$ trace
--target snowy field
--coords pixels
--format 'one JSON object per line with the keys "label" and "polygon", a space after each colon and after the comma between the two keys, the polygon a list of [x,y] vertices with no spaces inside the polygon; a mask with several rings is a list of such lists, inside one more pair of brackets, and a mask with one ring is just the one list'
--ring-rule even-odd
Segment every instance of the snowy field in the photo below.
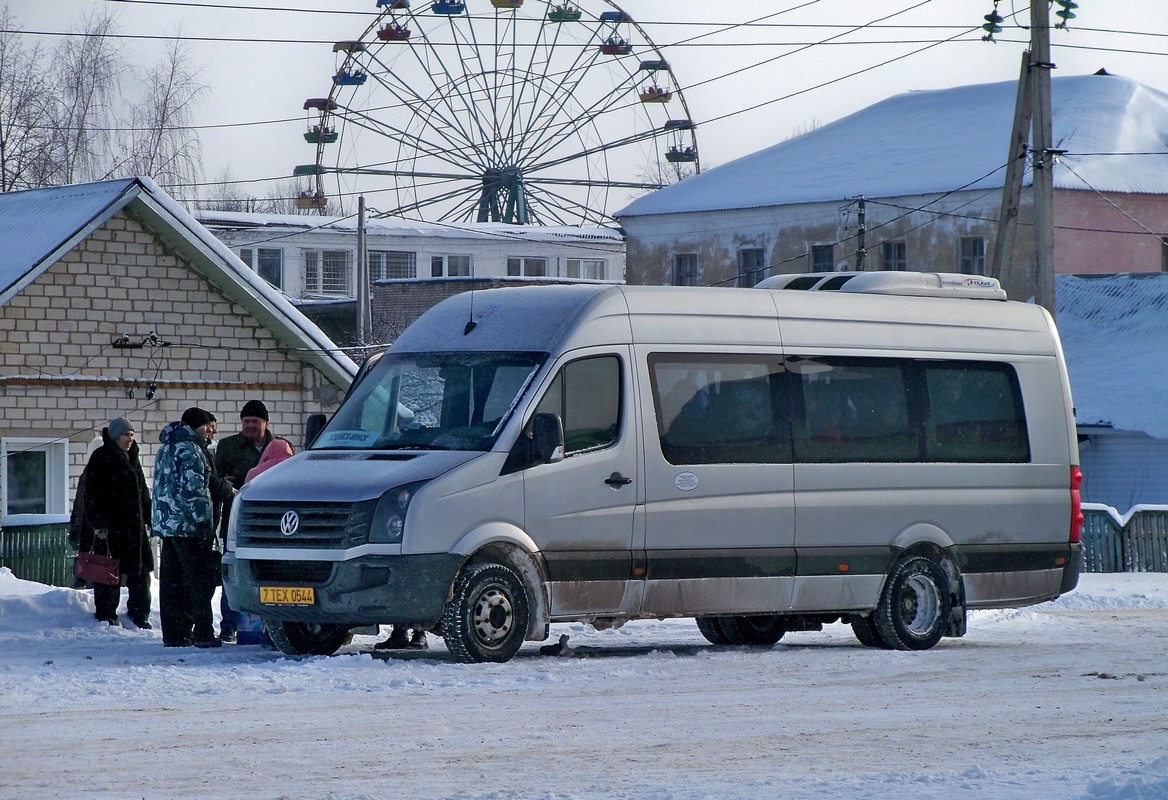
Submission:
{"label": "snowy field", "polygon": [[276,799],[457,798],[629,798],[983,798],[987,800],[1168,799],[1168,574],[1084,575],[1075,593],[1036,608],[972,614],[968,634],[921,653],[863,649],[844,625],[788,636],[772,648],[714,647],[703,641],[691,620],[632,623],[616,631],[597,632],[580,625],[553,626],[553,637],[569,632],[574,658],[543,657],[531,642],[507,665],[453,664],[437,636],[428,651],[378,659],[371,655],[376,637],[358,637],[337,656],[292,660],[256,646],[226,646],[218,650],[162,649],[159,632],[107,627],[92,619],[92,593],[29,584],[0,567],[0,798],[253,798]]}

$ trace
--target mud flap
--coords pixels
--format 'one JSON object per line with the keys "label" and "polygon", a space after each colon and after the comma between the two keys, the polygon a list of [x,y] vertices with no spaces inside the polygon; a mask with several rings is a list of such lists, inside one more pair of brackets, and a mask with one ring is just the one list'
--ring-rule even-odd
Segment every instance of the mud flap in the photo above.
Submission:
{"label": "mud flap", "polygon": [[951,595],[951,607],[948,621],[943,636],[948,637],[961,637],[966,633],[967,625],[966,601],[964,583],[963,579],[958,582],[957,591]]}

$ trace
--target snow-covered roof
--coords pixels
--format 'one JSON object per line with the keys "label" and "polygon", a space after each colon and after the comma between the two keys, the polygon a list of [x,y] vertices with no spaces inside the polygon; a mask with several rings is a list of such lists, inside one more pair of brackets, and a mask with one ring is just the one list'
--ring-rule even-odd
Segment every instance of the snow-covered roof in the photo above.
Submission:
{"label": "snow-covered roof", "polygon": [[[577,242],[581,241],[623,243],[623,235],[618,229],[601,227],[514,225],[503,223],[435,223],[391,217],[383,218],[369,217],[366,222],[366,234],[374,236],[416,236],[436,238],[502,238],[541,241]],[[355,232],[359,226],[357,216],[346,217],[254,213],[199,210],[193,213],[203,225],[213,230],[278,229],[292,231],[324,230]]]}
{"label": "snow-covered roof", "polygon": [[356,372],[356,365],[313,323],[290,303],[288,298],[261,278],[149,178],[140,177],[0,194],[0,307],[6,304],[24,288],[118,212],[127,208],[226,296],[240,304],[279,339],[338,386],[346,387]]}
{"label": "snow-covered roof", "polygon": [[[889,197],[994,188],[1003,186],[1017,87],[1014,81],[898,94],[835,122],[643,196],[615,214],[616,218],[833,201],[860,196]],[[1068,151],[1053,173],[1056,188],[1142,193],[1168,193],[1168,159],[1164,155],[1168,138],[1168,95],[1130,79],[1104,74],[1058,77],[1052,80],[1053,147]],[[1143,153],[1147,155],[1113,156],[1108,153]]]}
{"label": "snow-covered roof", "polygon": [[1056,276],[1056,320],[1066,358],[1078,425],[1105,426],[1119,430],[1142,432],[1159,439],[1168,439],[1168,415],[1164,402],[1168,395],[1168,273],[1132,273],[1094,276]]}

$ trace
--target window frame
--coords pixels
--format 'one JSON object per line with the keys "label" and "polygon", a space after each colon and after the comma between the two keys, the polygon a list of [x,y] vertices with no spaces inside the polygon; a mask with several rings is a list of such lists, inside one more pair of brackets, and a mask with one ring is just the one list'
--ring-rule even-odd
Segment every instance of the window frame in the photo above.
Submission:
{"label": "window frame", "polygon": [[545,257],[527,256],[507,256],[507,276],[512,277],[547,277],[549,260]]}
{"label": "window frame", "polygon": [[[353,267],[354,261],[352,251],[339,249],[304,248],[302,252],[303,270],[302,268],[303,282],[302,294],[329,297],[353,297]],[[337,256],[341,257],[342,263],[339,270],[336,263]],[[336,286],[338,276],[341,286]]]}
{"label": "window frame", "polygon": [[671,278],[673,286],[697,286],[699,278],[698,256],[696,252],[674,253]]}
{"label": "window frame", "polygon": [[[40,437],[0,437],[0,461],[3,465],[0,475],[0,523],[14,524],[13,519],[26,519],[35,520],[68,514],[68,489],[69,443],[67,439],[56,439]],[[27,512],[9,513],[11,487],[9,473],[11,455],[26,452],[42,452],[46,453],[45,470],[44,512]]]}
{"label": "window frame", "polygon": [[817,244],[811,245],[808,254],[810,272],[835,272],[835,243],[828,244]]}
{"label": "window frame", "polygon": [[885,271],[907,271],[907,244],[905,240],[889,240],[881,243],[881,269]]}
{"label": "window frame", "polygon": [[[401,251],[376,249],[367,251],[370,281],[400,279],[415,279],[417,274],[417,253],[413,251]],[[403,263],[390,264],[390,256],[404,257]],[[402,274],[388,274],[391,269],[399,270]]]}
{"label": "window frame", "polygon": [[[565,262],[565,276],[569,278],[593,280],[605,280],[607,276],[607,260],[602,258],[568,258]],[[585,270],[585,265],[591,265],[590,269]],[[594,272],[597,274],[583,274],[586,272]]]}
{"label": "window frame", "polygon": [[979,236],[960,237],[958,244],[958,270],[959,274],[978,275],[986,275],[986,242],[985,237]]}
{"label": "window frame", "polygon": [[[439,254],[431,256],[431,278],[454,277],[470,277],[473,273],[473,260],[470,254]],[[452,259],[465,260],[465,271],[450,272],[450,263]]]}
{"label": "window frame", "polygon": [[762,280],[769,276],[769,267],[767,263],[765,247],[747,247],[737,249],[737,286],[744,288],[752,288]]}

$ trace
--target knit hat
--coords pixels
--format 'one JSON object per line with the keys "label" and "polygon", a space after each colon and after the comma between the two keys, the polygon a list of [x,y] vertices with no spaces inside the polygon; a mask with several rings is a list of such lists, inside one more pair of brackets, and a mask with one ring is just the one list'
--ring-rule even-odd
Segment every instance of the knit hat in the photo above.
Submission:
{"label": "knit hat", "polygon": [[113,441],[125,434],[135,430],[134,424],[124,417],[118,417],[110,420],[107,429],[109,436]]}
{"label": "knit hat", "polygon": [[240,418],[249,417],[256,417],[268,421],[269,419],[268,411],[265,404],[260,400],[250,400],[245,403],[240,412]]}
{"label": "knit hat", "polygon": [[181,418],[182,422],[193,429],[201,426],[213,420],[212,414],[198,407],[189,407],[183,414]]}

